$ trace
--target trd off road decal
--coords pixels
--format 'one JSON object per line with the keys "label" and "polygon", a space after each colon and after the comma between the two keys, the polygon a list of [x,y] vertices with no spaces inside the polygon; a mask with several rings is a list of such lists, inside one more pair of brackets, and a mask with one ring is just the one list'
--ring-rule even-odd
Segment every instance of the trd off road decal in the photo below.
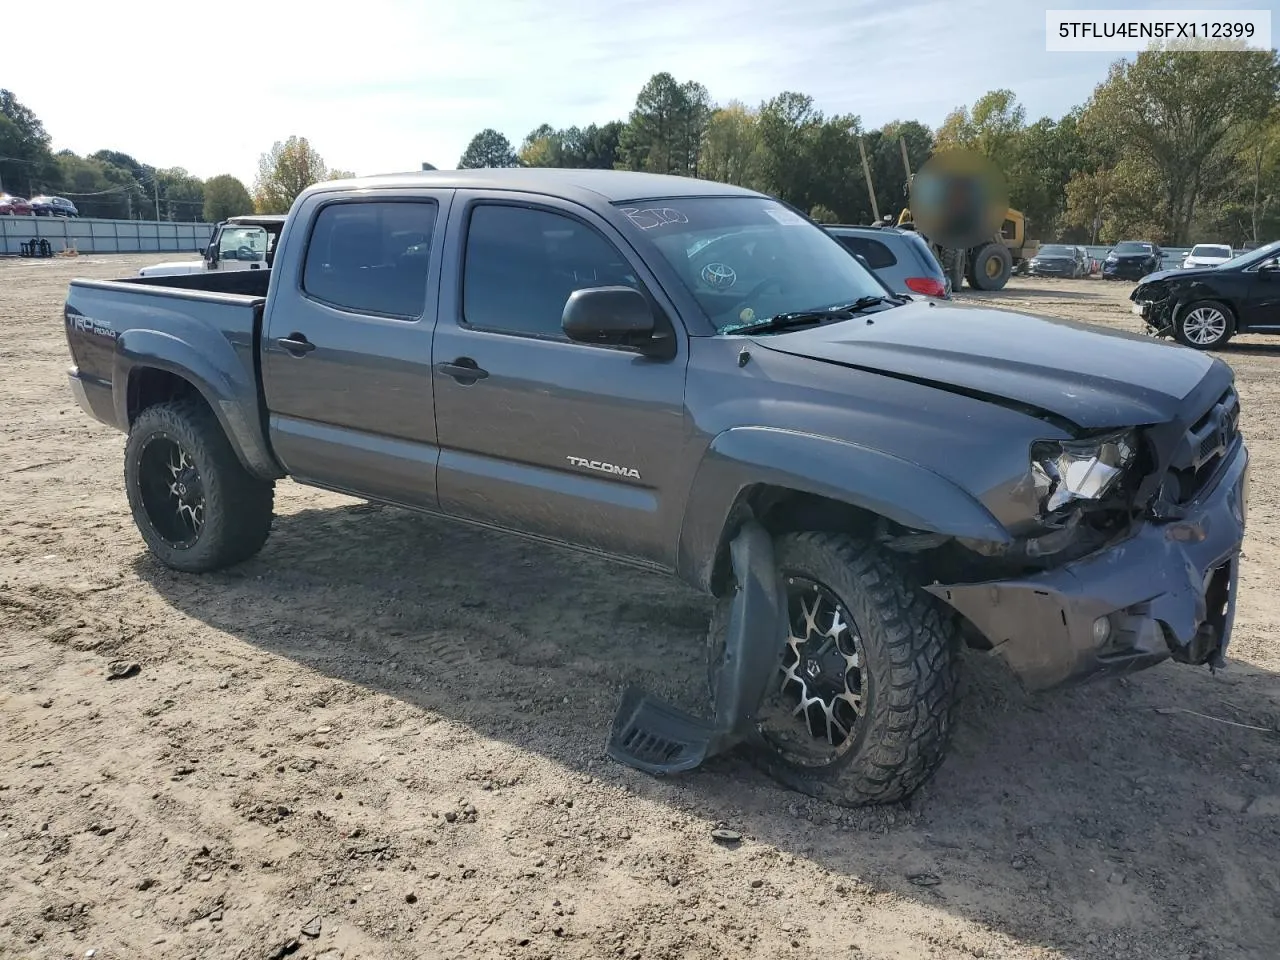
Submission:
{"label": "trd off road decal", "polygon": [[108,325],[82,314],[65,311],[65,322],[68,329],[114,340],[118,336],[117,332]]}

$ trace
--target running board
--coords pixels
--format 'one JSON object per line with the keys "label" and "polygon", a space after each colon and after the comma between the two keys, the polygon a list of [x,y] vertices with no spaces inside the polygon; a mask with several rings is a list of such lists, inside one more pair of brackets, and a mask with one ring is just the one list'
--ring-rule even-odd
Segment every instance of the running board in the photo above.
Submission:
{"label": "running board", "polygon": [[699,766],[706,758],[726,751],[751,734],[761,700],[780,659],[787,635],[786,612],[769,534],[755,521],[747,521],[729,546],[736,588],[727,626],[723,659],[716,678],[713,720],[699,718],[631,686],[625,691],[613,723],[607,753],[615,761],[655,775],[679,773]]}

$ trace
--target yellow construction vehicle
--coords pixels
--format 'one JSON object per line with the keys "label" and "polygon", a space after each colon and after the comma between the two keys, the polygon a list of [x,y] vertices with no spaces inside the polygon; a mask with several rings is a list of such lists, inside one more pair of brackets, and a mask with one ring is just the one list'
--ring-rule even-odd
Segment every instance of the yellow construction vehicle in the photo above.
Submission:
{"label": "yellow construction vehicle", "polygon": [[[974,289],[990,291],[1002,289],[1015,270],[1036,254],[1038,244],[1025,240],[1025,218],[1022,212],[1009,208],[1004,217],[999,234],[992,237],[990,241],[962,250],[939,247],[930,241],[930,245],[951,282],[952,290],[957,292],[966,278]],[[898,226],[914,227],[913,218],[909,208],[904,208],[898,219]]]}

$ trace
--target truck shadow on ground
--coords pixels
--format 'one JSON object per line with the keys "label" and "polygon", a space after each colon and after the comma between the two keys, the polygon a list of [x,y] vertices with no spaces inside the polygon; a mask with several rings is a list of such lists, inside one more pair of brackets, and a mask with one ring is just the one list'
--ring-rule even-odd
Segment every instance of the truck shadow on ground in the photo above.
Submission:
{"label": "truck shadow on ground", "polygon": [[851,812],[784,790],[735,756],[713,760],[701,771],[664,782],[610,763],[602,751],[620,689],[632,681],[693,708],[703,705],[702,645],[710,604],[676,582],[562,550],[389,508],[361,504],[281,516],[261,557],[230,572],[200,578],[173,574],[144,556],[135,570],[181,612],[338,680],[360,685],[467,725],[482,737],[501,740],[735,828],[753,839],[884,891],[930,904],[1028,943],[1086,956],[1226,958],[1268,955],[1279,934],[1280,742],[1272,735],[1196,716],[1188,711],[1275,730],[1280,720],[1280,681],[1263,671],[1235,666],[1223,675],[1169,664],[1130,678],[1029,698],[988,660],[968,657],[966,697],[951,756],[933,781],[906,805]]}

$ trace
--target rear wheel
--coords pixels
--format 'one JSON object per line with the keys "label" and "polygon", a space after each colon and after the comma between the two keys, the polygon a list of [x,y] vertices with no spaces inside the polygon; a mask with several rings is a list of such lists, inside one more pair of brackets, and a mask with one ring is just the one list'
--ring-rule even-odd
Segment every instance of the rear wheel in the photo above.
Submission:
{"label": "rear wheel", "polygon": [[[758,742],[749,747],[754,762],[789,788],[844,806],[882,804],[903,800],[928,780],[942,762],[951,732],[956,695],[958,635],[950,618],[944,618],[936,602],[897,568],[894,559],[869,542],[841,534],[811,532],[785,535],[775,540],[775,559],[787,597],[789,629],[782,660],[761,705]],[[710,667],[714,675],[722,652],[730,600],[718,603],[709,638]]]}
{"label": "rear wheel", "polygon": [[1235,332],[1234,319],[1228,309],[1222,304],[1211,301],[1198,301],[1189,305],[1180,313],[1175,326],[1175,335],[1180,342],[1197,349],[1213,349],[1223,346]]}
{"label": "rear wheel", "polygon": [[256,554],[268,538],[272,519],[274,483],[253,477],[241,464],[210,408],[199,398],[157,404],[142,411],[132,425],[125,449],[125,476],[127,497],[137,526],[152,553],[168,567],[187,572],[208,572],[236,564]]}
{"label": "rear wheel", "polygon": [[973,276],[976,288],[986,291],[995,291],[1004,287],[1012,273],[1012,254],[1006,246],[996,243],[989,243],[980,248],[974,257]]}

